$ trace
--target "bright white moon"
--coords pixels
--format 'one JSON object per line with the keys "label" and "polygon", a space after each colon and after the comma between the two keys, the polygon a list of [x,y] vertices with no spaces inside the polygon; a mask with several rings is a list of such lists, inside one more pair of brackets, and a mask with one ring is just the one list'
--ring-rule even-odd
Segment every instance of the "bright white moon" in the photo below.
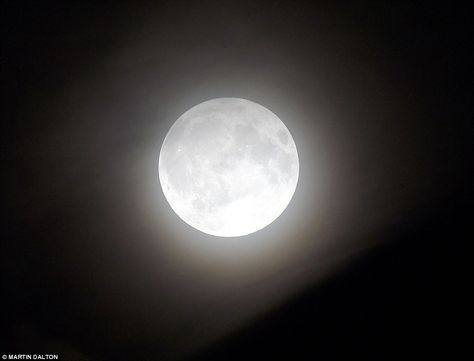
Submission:
{"label": "bright white moon", "polygon": [[299,162],[296,146],[289,131],[280,119],[273,113],[259,104],[239,98],[219,98],[204,102],[188,110],[173,125],[165,138],[159,157],[159,178],[165,197],[178,216],[188,224],[205,233],[217,236],[228,237],[242,236],[255,232],[267,226],[280,216],[289,203],[295,191],[299,173]]}

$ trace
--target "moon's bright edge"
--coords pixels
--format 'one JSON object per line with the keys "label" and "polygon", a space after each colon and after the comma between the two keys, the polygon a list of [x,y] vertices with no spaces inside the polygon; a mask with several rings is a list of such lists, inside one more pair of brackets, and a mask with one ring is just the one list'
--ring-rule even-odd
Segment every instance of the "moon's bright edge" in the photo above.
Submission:
{"label": "moon's bright edge", "polygon": [[216,236],[229,237],[243,236],[257,231],[267,226],[280,216],[288,205],[296,189],[299,173],[299,160],[295,143],[289,131],[280,119],[268,109],[254,102],[238,98],[217,98],[198,104],[184,113],[173,125],[166,136],[161,149],[159,160],[159,177],[163,192],[171,207],[181,219],[191,226],[205,233]]}

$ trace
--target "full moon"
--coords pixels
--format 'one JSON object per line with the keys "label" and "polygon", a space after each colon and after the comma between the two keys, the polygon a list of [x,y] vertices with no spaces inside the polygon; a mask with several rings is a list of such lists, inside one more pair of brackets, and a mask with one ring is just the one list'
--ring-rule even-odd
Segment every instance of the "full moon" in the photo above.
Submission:
{"label": "full moon", "polygon": [[159,178],[163,192],[172,209],[184,222],[198,230],[211,235],[225,237],[235,237],[251,234],[267,226],[279,217],[288,205],[296,189],[299,173],[299,160],[295,143],[289,131],[282,121],[271,111],[255,102],[238,98],[217,98],[199,104],[186,111],[172,126],[166,136],[161,149],[159,159]]}

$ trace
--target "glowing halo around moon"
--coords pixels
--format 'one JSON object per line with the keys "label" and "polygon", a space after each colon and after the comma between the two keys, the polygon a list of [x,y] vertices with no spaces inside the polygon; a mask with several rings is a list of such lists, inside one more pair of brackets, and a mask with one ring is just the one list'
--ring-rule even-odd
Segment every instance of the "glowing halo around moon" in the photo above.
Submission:
{"label": "glowing halo around moon", "polygon": [[189,225],[200,231],[211,235],[225,237],[236,237],[253,233],[267,226],[279,217],[288,205],[296,189],[299,173],[299,160],[295,143],[288,129],[276,115],[261,105],[248,100],[237,98],[217,98],[198,104],[184,113],[173,125],[166,136],[161,149],[159,159],[159,178],[164,195],[175,213]]}

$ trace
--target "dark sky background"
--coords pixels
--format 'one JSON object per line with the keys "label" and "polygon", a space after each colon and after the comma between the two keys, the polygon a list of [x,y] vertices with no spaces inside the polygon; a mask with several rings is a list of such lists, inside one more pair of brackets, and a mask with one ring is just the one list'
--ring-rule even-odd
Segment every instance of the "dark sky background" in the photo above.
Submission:
{"label": "dark sky background", "polygon": [[[260,1],[48,2],[9,1],[0,9],[2,120],[1,144],[3,222],[0,253],[1,292],[1,353],[60,353],[63,360],[240,360],[245,359],[332,360],[351,357],[376,360],[458,353],[468,340],[460,331],[465,317],[466,264],[459,259],[466,254],[465,242],[472,239],[472,176],[473,65],[469,12],[459,6],[375,1],[355,1],[345,5],[312,1]],[[252,254],[252,250],[228,252],[178,250],[171,245],[192,243],[197,250],[208,238],[184,226],[166,205],[157,182],[157,153],[168,129],[183,112],[199,102],[221,96],[236,96],[256,101],[278,114],[293,133],[300,157],[300,184],[287,216],[249,240],[257,242],[286,242],[287,246],[265,256]]]}

